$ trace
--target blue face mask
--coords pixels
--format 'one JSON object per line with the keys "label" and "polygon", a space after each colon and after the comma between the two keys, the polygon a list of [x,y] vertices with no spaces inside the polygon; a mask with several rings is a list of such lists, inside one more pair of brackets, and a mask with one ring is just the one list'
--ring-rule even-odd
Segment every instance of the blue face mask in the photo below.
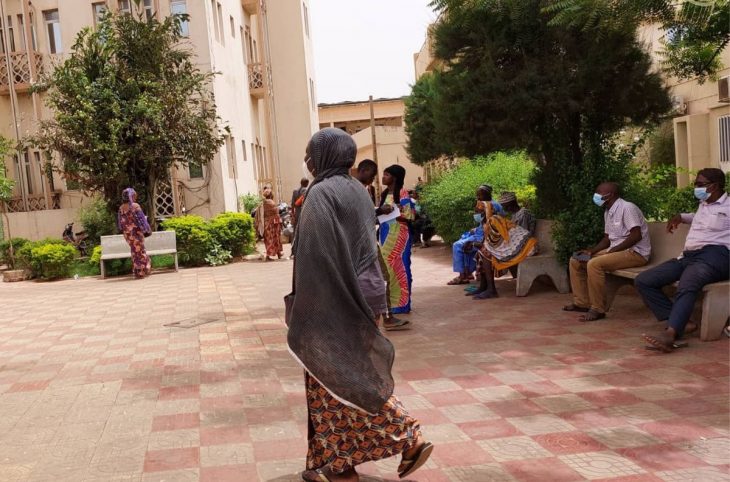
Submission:
{"label": "blue face mask", "polygon": [[707,187],[695,187],[694,190],[694,195],[697,199],[701,201],[705,201],[710,195],[707,191]]}
{"label": "blue face mask", "polygon": [[482,223],[482,214],[480,213],[475,213],[473,216],[475,222],[479,225]]}
{"label": "blue face mask", "polygon": [[605,204],[606,200],[603,199],[603,196],[597,193],[594,193],[593,197],[593,201],[597,206],[601,207]]}

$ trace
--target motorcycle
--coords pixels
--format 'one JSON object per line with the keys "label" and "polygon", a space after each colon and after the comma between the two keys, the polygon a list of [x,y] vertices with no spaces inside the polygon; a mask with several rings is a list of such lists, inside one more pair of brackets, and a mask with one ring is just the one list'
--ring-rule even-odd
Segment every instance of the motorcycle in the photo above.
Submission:
{"label": "motorcycle", "polygon": [[294,229],[292,221],[292,214],[290,206],[286,203],[279,203],[279,214],[281,219],[282,225],[282,233],[288,240],[290,244],[293,239],[294,233]]}
{"label": "motorcycle", "polygon": [[87,237],[86,233],[83,231],[74,233],[73,229],[74,223],[68,223],[63,231],[62,238],[63,240],[73,245],[79,252],[81,257],[87,257],[87,252],[88,246],[86,241]]}

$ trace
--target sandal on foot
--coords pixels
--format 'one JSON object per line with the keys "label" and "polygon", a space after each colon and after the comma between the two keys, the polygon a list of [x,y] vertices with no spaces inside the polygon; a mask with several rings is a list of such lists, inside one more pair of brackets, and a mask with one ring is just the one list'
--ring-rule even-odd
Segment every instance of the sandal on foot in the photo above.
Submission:
{"label": "sandal on foot", "polygon": [[448,282],[447,285],[460,285],[469,284],[471,280],[460,277],[456,277]]}
{"label": "sandal on foot", "polygon": [[473,285],[466,288],[464,288],[464,291],[469,294],[475,294],[478,290],[479,292],[479,287],[475,285]]}
{"label": "sandal on foot", "polygon": [[579,321],[584,322],[588,322],[600,320],[606,317],[605,313],[598,312],[591,309],[589,309],[585,314],[579,317]]}
{"label": "sandal on foot", "polygon": [[580,312],[585,313],[589,311],[590,311],[590,309],[585,307],[582,307],[574,304],[570,304],[565,306],[561,309],[564,311],[573,312]]}
{"label": "sandal on foot", "polygon": [[392,322],[384,322],[383,325],[386,331],[395,331],[410,330],[410,322],[407,320],[396,319],[394,318]]}
{"label": "sandal on foot", "polygon": [[322,469],[316,469],[312,470],[308,470],[304,471],[301,475],[302,480],[306,482],[330,482],[330,480],[327,476]]}
{"label": "sandal on foot", "polygon": [[655,336],[644,334],[642,335],[644,339],[653,349],[661,351],[665,353],[671,353],[675,348],[675,340],[671,337],[666,334],[667,333],[663,333]]}
{"label": "sandal on foot", "polygon": [[497,292],[494,292],[486,290],[486,291],[481,292],[474,295],[473,298],[475,300],[483,300],[487,299],[498,298],[499,296]]}
{"label": "sandal on foot", "polygon": [[398,468],[398,474],[401,479],[406,477],[414,472],[426,463],[432,452],[434,447],[431,442],[424,442],[412,458],[407,458],[403,457],[401,463]]}

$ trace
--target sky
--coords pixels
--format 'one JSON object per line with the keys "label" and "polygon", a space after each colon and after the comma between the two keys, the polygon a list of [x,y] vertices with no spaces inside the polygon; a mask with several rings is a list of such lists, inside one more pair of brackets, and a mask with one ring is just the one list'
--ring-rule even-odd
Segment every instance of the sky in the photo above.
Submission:
{"label": "sky", "polygon": [[429,0],[310,0],[310,18],[316,70],[317,103],[331,103],[345,101],[367,100],[370,94],[375,98],[404,96],[410,94],[410,87],[415,81],[413,56],[424,44],[427,26],[437,17],[428,6]]}

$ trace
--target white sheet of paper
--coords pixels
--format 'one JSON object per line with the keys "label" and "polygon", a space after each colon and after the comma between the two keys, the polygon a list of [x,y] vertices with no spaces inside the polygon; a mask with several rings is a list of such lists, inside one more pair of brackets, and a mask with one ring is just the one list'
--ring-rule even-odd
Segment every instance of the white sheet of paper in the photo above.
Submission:
{"label": "white sheet of paper", "polygon": [[394,210],[389,214],[385,214],[378,216],[378,221],[381,225],[382,224],[386,223],[399,217],[401,214],[400,210],[398,206],[394,206]]}

